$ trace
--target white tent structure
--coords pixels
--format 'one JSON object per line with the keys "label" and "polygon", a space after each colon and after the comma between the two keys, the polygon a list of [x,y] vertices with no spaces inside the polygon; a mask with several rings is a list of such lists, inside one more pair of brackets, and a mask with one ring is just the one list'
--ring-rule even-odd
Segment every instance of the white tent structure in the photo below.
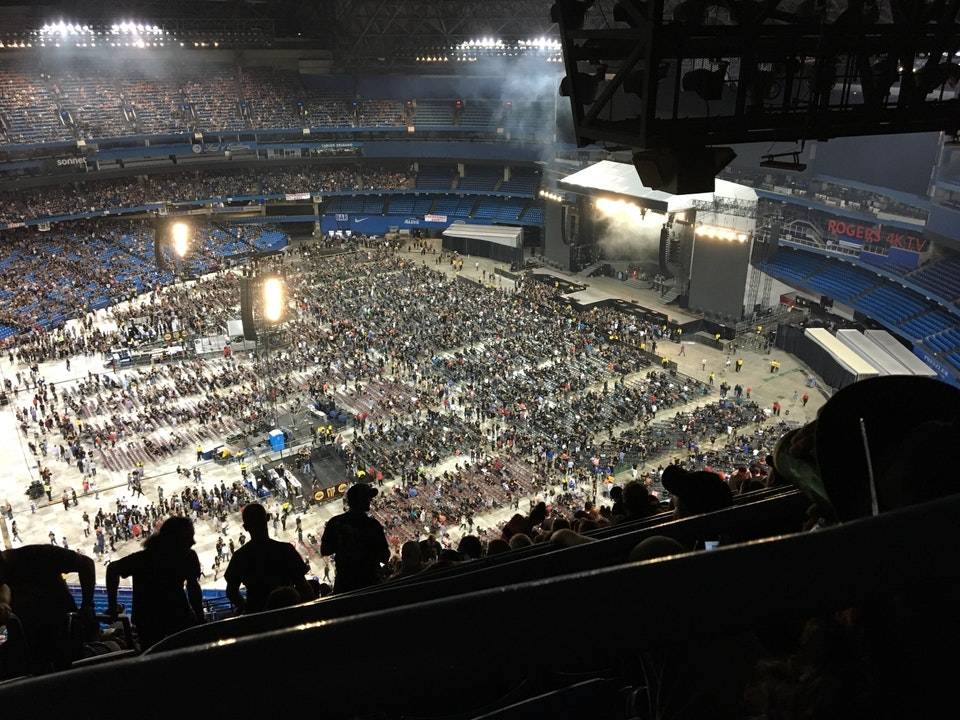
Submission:
{"label": "white tent structure", "polygon": [[461,223],[452,223],[443,233],[443,248],[465,255],[484,257],[503,262],[522,263],[523,241],[523,228],[503,225],[485,225]]}

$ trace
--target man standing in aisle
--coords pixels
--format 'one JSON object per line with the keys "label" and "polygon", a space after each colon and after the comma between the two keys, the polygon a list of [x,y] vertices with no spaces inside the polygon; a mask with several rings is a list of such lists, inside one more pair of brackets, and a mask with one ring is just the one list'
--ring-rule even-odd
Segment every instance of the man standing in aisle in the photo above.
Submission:
{"label": "man standing in aisle", "polygon": [[364,483],[357,483],[350,487],[346,494],[348,511],[330,519],[326,524],[321,541],[320,551],[323,556],[334,556],[336,567],[335,593],[345,592],[377,584],[380,580],[381,565],[389,561],[390,551],[382,525],[368,514],[371,500],[377,495],[378,490]]}
{"label": "man standing in aisle", "polygon": [[[297,590],[303,603],[315,598],[305,579],[307,565],[292,544],[271,539],[268,535],[268,517],[265,508],[260,503],[251,503],[243,508],[242,514],[243,526],[252,538],[230,554],[231,558],[224,575],[227,585],[226,593],[231,602],[244,614],[265,611],[268,596],[275,588],[290,586]],[[242,584],[247,588],[245,600],[239,591]]]}

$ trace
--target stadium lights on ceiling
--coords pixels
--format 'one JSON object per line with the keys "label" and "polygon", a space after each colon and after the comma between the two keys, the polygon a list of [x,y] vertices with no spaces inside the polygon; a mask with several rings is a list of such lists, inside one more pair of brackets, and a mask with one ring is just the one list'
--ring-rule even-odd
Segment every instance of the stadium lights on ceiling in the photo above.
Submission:
{"label": "stadium lights on ceiling", "polygon": [[562,202],[564,198],[562,195],[545,190],[539,190],[539,197],[549,200],[557,202]]}
{"label": "stadium lights on ceiling", "polygon": [[731,242],[736,241],[740,243],[745,243],[749,238],[748,234],[731,229],[707,225],[698,225],[695,230],[695,235],[698,237],[726,240]]}

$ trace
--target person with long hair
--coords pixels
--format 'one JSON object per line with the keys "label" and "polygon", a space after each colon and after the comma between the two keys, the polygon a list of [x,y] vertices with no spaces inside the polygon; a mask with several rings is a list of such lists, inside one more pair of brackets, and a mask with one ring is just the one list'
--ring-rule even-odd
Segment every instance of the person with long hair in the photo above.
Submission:
{"label": "person with long hair", "polygon": [[120,611],[117,602],[117,592],[120,578],[133,577],[133,597],[132,622],[137,629],[141,648],[145,649],[169,635],[203,621],[202,595],[199,583],[201,568],[197,553],[191,548],[194,544],[194,528],[191,520],[184,517],[170,517],[163,523],[158,532],[147,539],[142,550],[108,564],[106,578],[109,614],[116,617]]}

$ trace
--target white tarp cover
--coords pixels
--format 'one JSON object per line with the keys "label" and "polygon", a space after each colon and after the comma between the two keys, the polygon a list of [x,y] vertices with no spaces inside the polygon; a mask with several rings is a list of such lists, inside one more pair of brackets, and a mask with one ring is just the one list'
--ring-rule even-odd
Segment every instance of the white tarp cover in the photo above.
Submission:
{"label": "white tarp cover", "polygon": [[878,376],[878,371],[872,365],[848,348],[826,329],[822,328],[809,328],[805,330],[805,335],[830,354],[837,363],[858,379]]}
{"label": "white tarp cover", "polygon": [[852,329],[842,329],[837,331],[837,338],[845,345],[877,369],[883,375],[910,375],[909,370],[886,352],[872,340],[859,331]]}
{"label": "white tarp cover", "polygon": [[938,377],[937,373],[909,350],[886,330],[865,330],[865,335],[873,341],[887,353],[907,368],[913,375],[925,377]]}

